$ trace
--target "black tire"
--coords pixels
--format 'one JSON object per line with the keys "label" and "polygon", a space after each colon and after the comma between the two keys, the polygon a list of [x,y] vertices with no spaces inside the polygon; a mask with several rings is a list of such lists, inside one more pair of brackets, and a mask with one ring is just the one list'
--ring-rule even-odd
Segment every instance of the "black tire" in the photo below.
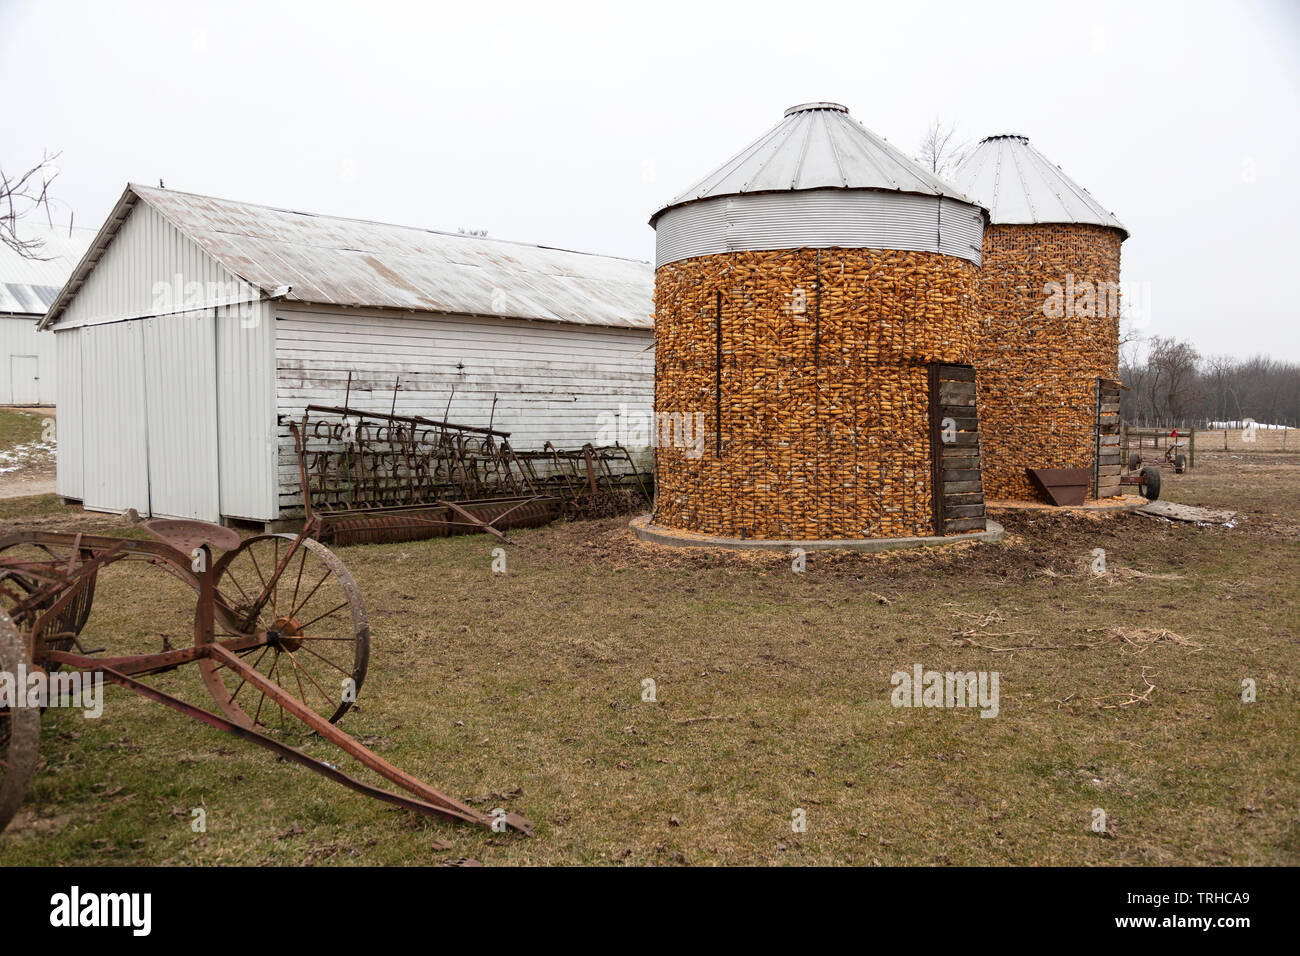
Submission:
{"label": "black tire", "polygon": [[1129,455],[1128,460],[1128,469],[1131,471],[1137,470],[1141,464],[1141,457],[1140,453],[1136,451],[1132,451]]}
{"label": "black tire", "polygon": [[1180,453],[1174,458],[1175,474],[1184,474],[1186,467],[1186,456]]}
{"label": "black tire", "polygon": [[1161,480],[1159,469],[1151,465],[1141,470],[1141,482],[1139,489],[1142,496],[1151,501],[1158,500],[1160,494]]}

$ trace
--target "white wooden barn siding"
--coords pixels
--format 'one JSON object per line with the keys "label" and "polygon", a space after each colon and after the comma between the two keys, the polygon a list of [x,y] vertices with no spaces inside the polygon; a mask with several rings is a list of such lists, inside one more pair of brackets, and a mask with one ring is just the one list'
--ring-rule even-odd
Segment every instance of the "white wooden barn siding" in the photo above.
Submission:
{"label": "white wooden barn siding", "polygon": [[[392,406],[395,379],[402,378],[396,401],[398,414],[418,414],[476,426],[493,425],[511,433],[510,443],[519,450],[541,447],[548,439],[560,447],[576,447],[600,437],[601,414],[625,410],[649,416],[653,405],[653,331],[467,316],[412,315],[278,303],[275,337],[279,413],[282,421],[299,420],[307,404],[341,405],[352,372],[351,405],[387,413]],[[293,513],[301,508],[297,457],[287,423],[280,428],[280,508]],[[493,417],[493,395],[499,397]]]}
{"label": "white wooden barn siding", "polygon": [[34,404],[53,405],[56,399],[56,360],[53,333],[36,331],[38,316],[2,316],[0,320],[0,404],[24,404],[24,396],[16,394],[12,375],[15,356],[35,356],[39,377]]}
{"label": "white wooden barn siding", "polygon": [[[203,296],[187,304],[193,306],[215,305],[229,300],[228,287],[239,285],[239,280],[148,205],[138,201],[55,325],[59,329],[144,317],[178,309],[175,299],[186,296],[185,283],[198,283]],[[173,284],[177,274],[181,277],[181,288],[173,297],[173,307],[160,310],[158,282]]]}
{"label": "white wooden barn siding", "polygon": [[[562,447],[598,440],[602,414],[627,410],[649,416],[653,392],[653,331],[481,317],[454,317],[261,302],[246,307],[224,306],[240,282],[146,204],[138,202],[54,328],[57,377],[64,384],[58,397],[58,492],[90,509],[218,520],[220,516],[270,521],[301,508],[292,436],[281,421],[300,418],[306,404],[340,404],[350,369],[354,374],[353,404],[385,412],[391,407],[394,378],[402,376],[399,411],[441,415],[455,384],[450,420],[479,425],[489,422],[494,392],[499,396],[494,420],[521,450],[551,440]],[[159,315],[158,283],[180,284],[183,310]],[[197,302],[189,299],[193,282],[203,291]]]}
{"label": "white wooden barn siding", "polygon": [[54,337],[59,375],[63,383],[58,395],[56,426],[57,453],[56,458],[56,492],[63,497],[81,500],[84,496],[84,470],[83,437],[85,433],[83,407],[83,382],[81,356],[81,329],[73,329],[65,332],[51,333]]}
{"label": "white wooden barn siding", "polygon": [[[78,330],[82,372],[80,436],[67,436],[67,424],[76,417],[64,414],[64,396],[60,395],[59,418],[60,441],[80,441],[81,448],[83,503],[87,509],[119,512],[131,507],[148,515],[149,494],[147,432],[145,412],[143,321],[88,326]],[[64,471],[64,460],[60,452],[57,470]]]}
{"label": "white wooden barn siding", "polygon": [[[61,495],[82,500],[85,508],[217,520],[223,515],[263,520],[278,518],[276,486],[275,403],[272,312],[265,302],[227,306],[218,304],[243,297],[250,291],[148,205],[137,203],[54,329],[56,364],[65,387],[57,398],[59,451],[56,486]],[[172,290],[170,300],[159,295],[160,283]],[[158,315],[160,306],[181,310]]]}
{"label": "white wooden barn siding", "polygon": [[152,317],[126,325],[143,325],[144,371],[144,415],[147,427],[149,514],[217,521],[221,513],[218,482],[217,439],[215,317],[212,311]]}
{"label": "white wooden barn siding", "polygon": [[64,381],[72,384],[59,395],[57,491],[63,496],[80,499],[87,509],[118,512],[134,507],[139,513],[217,521],[223,516],[270,520],[278,516],[275,486],[275,407],[272,359],[273,323],[265,303],[256,305],[251,316],[230,307],[86,326],[55,333]]}
{"label": "white wooden barn siding", "polygon": [[278,519],[276,411],[275,328],[273,304],[259,301],[252,309],[231,307],[217,311],[216,362],[218,386],[217,424],[222,516],[266,520]]}

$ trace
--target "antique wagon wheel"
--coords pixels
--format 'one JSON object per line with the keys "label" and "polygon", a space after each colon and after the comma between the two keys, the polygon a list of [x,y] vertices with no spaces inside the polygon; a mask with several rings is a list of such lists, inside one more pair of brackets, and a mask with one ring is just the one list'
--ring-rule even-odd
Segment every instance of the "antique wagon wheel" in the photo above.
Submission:
{"label": "antique wagon wheel", "polygon": [[[0,831],[4,830],[24,799],[39,756],[39,710],[33,707],[0,705]],[[11,685],[16,682],[20,664],[30,668],[22,638],[6,614],[0,611],[0,673],[8,675]]]}
{"label": "antique wagon wheel", "polygon": [[[14,627],[21,631],[28,631],[43,612],[63,593],[56,589],[41,601],[36,598],[55,582],[81,566],[93,553],[86,549],[75,549],[69,544],[53,539],[38,539],[34,541],[14,543],[0,551],[0,610],[10,615]],[[78,594],[46,626],[39,638],[42,646],[55,650],[68,650],[86,623],[94,600],[96,574],[92,572],[83,580],[77,582]]]}
{"label": "antique wagon wheel", "polygon": [[[272,585],[260,609],[255,606],[292,546],[293,535],[268,534],[248,538],[236,549],[225,553],[213,566],[217,598],[214,619],[214,640],[266,632],[267,644],[238,653],[247,664],[331,722],[336,722],[353,704],[364,680],[369,654],[369,628],[358,586],[339,558],[315,539],[305,538]],[[203,677],[220,710],[230,719],[245,726],[288,727],[282,707],[214,660],[199,661]]]}

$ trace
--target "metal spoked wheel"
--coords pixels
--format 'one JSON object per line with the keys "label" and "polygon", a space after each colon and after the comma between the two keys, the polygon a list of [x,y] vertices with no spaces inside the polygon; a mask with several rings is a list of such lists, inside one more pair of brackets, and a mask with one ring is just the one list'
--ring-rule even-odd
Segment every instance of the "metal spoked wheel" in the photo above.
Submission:
{"label": "metal spoked wheel", "polygon": [[[19,542],[0,549],[0,556],[8,566],[0,569],[0,610],[10,615],[15,628],[29,630],[41,614],[52,605],[60,593],[52,592],[44,599],[31,604],[31,600],[48,587],[70,568],[79,566],[90,557],[89,552],[51,538]],[[94,600],[96,576],[92,574],[80,585],[74,598],[63,607],[54,620],[49,622],[41,635],[43,645],[55,650],[68,650],[85,625]]]}
{"label": "metal spoked wheel", "polygon": [[[0,832],[5,829],[24,799],[39,756],[39,710],[33,707],[0,705]],[[0,672],[12,675],[11,682],[16,682],[20,664],[29,666],[22,638],[6,614],[0,611]]]}
{"label": "metal spoked wheel", "polygon": [[[269,534],[246,539],[238,548],[223,555],[214,566],[217,605],[214,617],[214,640],[265,632],[267,643],[236,654],[247,664],[330,722],[337,722],[355,702],[366,673],[369,650],[369,629],[359,589],[344,565],[328,548],[313,539],[304,538],[296,552],[290,553],[293,536]],[[199,661],[205,682],[220,709],[231,720],[248,727],[287,728],[283,707],[219,662],[206,659]],[[265,592],[269,592],[259,608],[258,599]],[[284,564],[278,579],[274,574]]]}

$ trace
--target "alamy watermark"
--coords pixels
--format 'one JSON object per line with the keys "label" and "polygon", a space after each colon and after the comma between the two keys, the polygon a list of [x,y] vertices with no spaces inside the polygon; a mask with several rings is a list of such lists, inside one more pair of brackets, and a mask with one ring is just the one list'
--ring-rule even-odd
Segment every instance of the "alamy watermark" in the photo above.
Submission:
{"label": "alamy watermark", "polygon": [[56,708],[81,709],[86,719],[97,719],[103,714],[103,674],[98,672],[60,671],[49,673],[37,667],[29,672],[24,664],[20,663],[16,672],[0,671],[0,708]]}
{"label": "alamy watermark", "polygon": [[597,417],[598,430],[596,443],[602,445],[620,444],[626,447],[637,448],[649,446],[685,449],[687,458],[699,458],[703,456],[705,445],[705,415],[701,412],[648,412],[631,409],[625,404],[620,404],[618,410],[601,412]]}
{"label": "alamy watermark", "polygon": [[1081,279],[1067,271],[1063,282],[1053,281],[1044,282],[1042,312],[1047,318],[1124,318],[1139,327],[1149,324],[1151,317],[1151,284],[1146,282]]}
{"label": "alamy watermark", "polygon": [[135,937],[149,936],[151,929],[152,894],[147,892],[98,893],[81,891],[78,885],[73,885],[67,893],[55,893],[50,900],[51,910],[49,920],[51,926],[57,928],[112,928],[116,927],[130,929]]}
{"label": "alamy watermark", "polygon": [[224,307],[239,318],[241,328],[254,328],[259,324],[261,312],[257,307],[262,298],[261,291],[244,281],[185,281],[183,274],[175,273],[170,280],[158,280],[152,286],[152,311],[155,316],[207,308]]}
{"label": "alamy watermark", "polygon": [[939,708],[964,708],[979,709],[981,718],[997,717],[1000,708],[999,699],[1000,673],[995,671],[941,672],[925,669],[917,662],[911,672],[897,671],[891,676],[891,702],[894,707]]}

